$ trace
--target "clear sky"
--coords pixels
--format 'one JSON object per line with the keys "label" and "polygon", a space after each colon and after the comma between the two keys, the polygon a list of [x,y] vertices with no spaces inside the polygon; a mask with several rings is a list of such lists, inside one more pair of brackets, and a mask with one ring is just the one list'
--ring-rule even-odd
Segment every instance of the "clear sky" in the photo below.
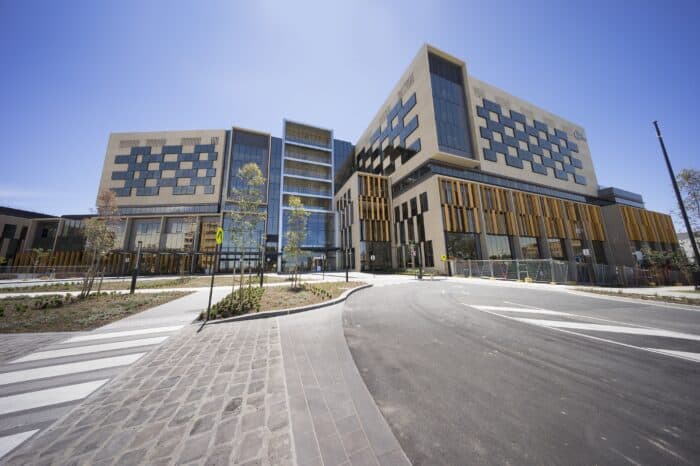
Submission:
{"label": "clear sky", "polygon": [[87,213],[94,204],[109,132],[228,128],[233,125],[267,131],[280,136],[283,117],[334,128],[336,137],[356,142],[424,41],[466,60],[470,74],[585,127],[599,183],[642,193],[649,209],[667,212],[675,208],[675,200],[651,122],[658,118],[675,168],[700,168],[697,138],[700,131],[700,2],[695,1],[456,1],[396,2],[270,1],[66,1],[0,0],[0,192],[0,204],[54,214]]}

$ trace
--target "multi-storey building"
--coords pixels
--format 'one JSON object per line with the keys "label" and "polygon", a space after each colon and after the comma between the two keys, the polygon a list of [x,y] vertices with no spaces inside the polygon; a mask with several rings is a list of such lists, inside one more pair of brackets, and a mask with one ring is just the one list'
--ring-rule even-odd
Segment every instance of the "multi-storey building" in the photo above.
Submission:
{"label": "multi-storey building", "polygon": [[419,264],[446,272],[449,265],[468,259],[497,259],[546,258],[633,266],[636,257],[631,253],[645,246],[664,249],[676,248],[677,240],[670,216],[645,210],[641,196],[615,188],[599,188],[584,128],[470,76],[464,62],[426,44],[421,48],[355,146],[354,157],[338,172],[334,202],[339,213],[339,244],[352,269],[399,268]]}
{"label": "multi-storey building", "polygon": [[[419,264],[446,272],[469,259],[546,259],[633,266],[637,259],[633,253],[643,248],[676,249],[677,239],[670,216],[645,210],[642,196],[616,188],[599,187],[584,128],[470,76],[464,62],[429,45],[423,46],[355,145],[335,139],[332,130],[284,120],[281,139],[267,133],[234,127],[228,130],[115,133],[110,136],[99,190],[113,190],[122,222],[114,225],[118,251],[131,254],[140,246],[150,255],[147,267],[156,272],[209,270],[214,263],[215,235],[218,225],[226,231],[218,268],[231,271],[237,259],[256,259],[264,249],[266,267],[283,269],[292,264],[283,254],[290,196],[298,196],[310,214],[303,256],[295,259],[308,267],[349,268],[356,270],[398,269]],[[263,196],[268,215],[245,248],[231,238],[231,215],[235,190],[241,187],[237,171],[248,162],[256,162],[266,179]],[[37,228],[27,233],[31,239],[37,231],[77,229],[80,219],[36,220]],[[34,239],[36,244],[64,244],[60,233]],[[130,255],[114,255],[117,269],[127,271]],[[4,233],[2,247],[17,240],[15,231]],[[24,250],[33,246],[24,240]]]}

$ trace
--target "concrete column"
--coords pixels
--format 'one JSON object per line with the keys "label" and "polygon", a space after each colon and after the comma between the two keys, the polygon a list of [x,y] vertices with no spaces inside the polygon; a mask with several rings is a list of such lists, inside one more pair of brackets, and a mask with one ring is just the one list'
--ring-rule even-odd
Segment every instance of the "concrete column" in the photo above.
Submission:
{"label": "concrete column", "polygon": [[515,224],[516,234],[512,235],[512,241],[511,245],[512,249],[513,259],[523,259],[520,243],[519,233],[517,223],[517,212],[515,208],[515,203],[513,197],[513,192],[508,189],[506,198],[508,210],[510,212],[512,212],[515,218]]}

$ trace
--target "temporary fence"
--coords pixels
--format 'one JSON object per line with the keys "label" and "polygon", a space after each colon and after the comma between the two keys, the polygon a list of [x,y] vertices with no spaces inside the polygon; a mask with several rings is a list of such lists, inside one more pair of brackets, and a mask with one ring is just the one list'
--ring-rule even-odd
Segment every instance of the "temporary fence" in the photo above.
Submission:
{"label": "temporary fence", "polygon": [[483,277],[506,280],[516,280],[565,284],[584,284],[600,286],[633,287],[679,285],[686,285],[692,283],[691,273],[682,270],[674,269],[665,269],[655,270],[624,266],[614,266],[603,264],[581,263],[544,259],[525,259],[521,260],[456,260],[456,274],[472,277]]}

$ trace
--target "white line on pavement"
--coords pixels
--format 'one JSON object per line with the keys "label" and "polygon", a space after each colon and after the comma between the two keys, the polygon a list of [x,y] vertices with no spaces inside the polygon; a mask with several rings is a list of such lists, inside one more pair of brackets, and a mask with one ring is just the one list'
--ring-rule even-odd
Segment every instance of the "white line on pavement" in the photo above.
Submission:
{"label": "white line on pavement", "polygon": [[37,432],[38,432],[38,429],[32,430],[18,433],[11,435],[0,437],[0,458],[1,458],[26,440]]}
{"label": "white line on pavement", "polygon": [[480,310],[485,310],[499,312],[499,311],[508,312],[524,313],[535,314],[552,315],[571,316],[571,314],[563,312],[553,311],[541,309],[533,308],[523,308],[509,307],[499,306],[477,305],[462,303],[463,304],[476,308]]}
{"label": "white line on pavement", "polygon": [[141,335],[153,333],[157,333],[172,332],[181,329],[184,325],[178,325],[176,326],[172,326],[156,327],[143,329],[124,331],[97,333],[93,333],[86,335],[72,337],[62,342],[63,343],[70,343],[96,340]]}
{"label": "white line on pavement", "polygon": [[540,326],[581,330],[616,333],[674,338],[689,340],[700,341],[700,335],[690,334],[658,329],[635,327],[595,324],[576,322],[559,321],[519,318],[515,318],[515,320],[531,324]]}
{"label": "white line on pavement", "polygon": [[696,353],[683,351],[671,350],[655,348],[644,348],[647,350],[664,354],[671,356],[677,357],[690,360],[696,362],[700,362],[700,353]]}
{"label": "white line on pavement", "polygon": [[67,348],[36,352],[10,362],[17,363],[69,356],[81,355],[98,352],[122,349],[159,344],[168,338],[168,336],[156,337],[118,342]]}
{"label": "white line on pavement", "polygon": [[3,385],[26,381],[59,376],[129,365],[141,358],[146,353],[137,353],[122,356],[103,358],[72,363],[62,364],[3,373],[0,373],[0,385]]}
{"label": "white line on pavement", "polygon": [[109,380],[108,378],[89,382],[24,393],[0,398],[0,415],[42,407],[79,400],[85,398]]}

